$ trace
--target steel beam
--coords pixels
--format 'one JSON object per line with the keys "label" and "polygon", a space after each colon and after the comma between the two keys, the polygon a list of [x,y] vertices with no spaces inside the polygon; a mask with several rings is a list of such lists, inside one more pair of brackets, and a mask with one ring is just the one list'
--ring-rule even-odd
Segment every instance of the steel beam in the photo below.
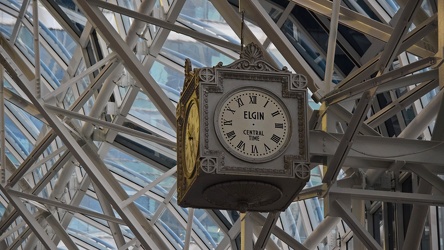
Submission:
{"label": "steel beam", "polygon": [[[364,159],[368,161],[385,162],[404,162],[407,164],[432,164],[440,166],[444,164],[439,156],[440,152],[444,152],[444,142],[438,141],[430,141],[396,138],[368,136],[357,135],[354,140],[348,155],[349,158],[353,158]],[[345,135],[341,134],[330,133],[319,131],[310,131],[309,149],[312,156],[331,156],[335,153],[335,149],[339,147],[339,143]]]}
{"label": "steel beam", "polygon": [[226,48],[236,51],[241,51],[239,46],[215,37],[198,32],[190,29],[157,19],[141,13],[134,11],[128,9],[117,5],[102,1],[94,0],[88,0],[89,4],[116,12],[123,15],[134,18],[138,20],[164,28],[182,34],[189,36],[201,41],[207,42]]}
{"label": "steel beam", "polygon": [[45,107],[50,110],[54,111],[55,113],[62,114],[71,118],[75,118],[81,120],[90,122],[91,124],[98,125],[114,130],[117,132],[121,132],[127,134],[143,139],[158,143],[168,147],[175,147],[176,143],[169,140],[132,129],[113,123],[104,121],[103,120],[84,115],[57,107],[50,105],[46,104]]}
{"label": "steel beam", "polygon": [[25,160],[20,166],[12,175],[8,180],[8,186],[9,186],[13,187],[25,174],[38,159],[43,153],[51,144],[55,139],[57,135],[51,131],[34,147],[34,148],[27,158]]}
{"label": "steel beam", "polygon": [[65,82],[55,90],[45,95],[42,99],[46,102],[52,98],[55,98],[60,94],[64,93],[71,86],[90,74],[91,74],[96,71],[103,67],[104,65],[114,63],[116,60],[116,55],[115,53],[111,53],[106,57],[85,70],[79,74],[71,78]]}
{"label": "steel beam", "polygon": [[341,220],[340,217],[326,216],[324,219],[316,228],[305,240],[303,244],[306,248],[311,250],[316,248],[321,241],[332,231],[334,227],[336,227]]}
{"label": "steel beam", "polygon": [[280,52],[285,59],[296,72],[296,73],[305,75],[307,77],[308,81],[307,87],[314,93],[319,89],[315,84],[315,82],[322,82],[316,74],[297,51],[294,47],[288,40],[283,33],[269,15],[264,9],[258,0],[246,0],[242,3],[244,4],[246,13],[248,17],[255,21],[260,28],[264,31],[267,36],[272,42]]}
{"label": "steel beam", "polygon": [[189,250],[189,247],[191,238],[192,224],[193,226],[194,209],[192,208],[188,208],[188,216],[186,230],[185,239],[184,248],[182,249],[187,250]]}
{"label": "steel beam", "polygon": [[334,63],[336,47],[336,43],[338,31],[338,25],[340,6],[341,0],[333,0],[332,6],[330,26],[329,32],[328,45],[327,51],[326,62],[324,78],[324,85],[326,93],[330,92],[335,63]]}
{"label": "steel beam", "polygon": [[328,168],[323,178],[323,182],[329,186],[335,182],[343,163],[349,152],[353,143],[354,138],[359,131],[359,129],[366,115],[377,88],[373,88],[373,89],[366,91],[362,96],[354,113],[345,133],[340,142],[332,159],[328,164]]}
{"label": "steel beam", "polygon": [[431,91],[438,86],[438,82],[435,78],[434,80],[424,82],[420,84],[414,88],[405,93],[400,97],[377,112],[368,118],[364,123],[373,128],[377,127],[390,118],[403,110],[408,107],[420,98]]}
{"label": "steel beam", "polygon": [[338,200],[334,200],[332,205],[336,213],[341,216],[341,217],[353,231],[353,235],[359,238],[364,245],[369,249],[380,250],[382,250],[382,248],[370,234],[371,233],[367,232],[353,214],[349,211],[351,209],[345,205],[342,201]]}
{"label": "steel beam", "polygon": [[417,192],[409,195],[422,196],[430,196],[434,198],[439,198],[441,204],[434,204],[431,199],[427,200],[430,202],[419,203],[415,204],[412,209],[403,247],[403,250],[414,249],[420,249],[420,245],[423,232],[430,206],[444,206],[444,196],[430,195],[429,194],[432,190],[432,185],[421,179]]}
{"label": "steel beam", "polygon": [[[144,88],[145,92],[153,103],[164,117],[167,122],[174,128],[176,127],[175,108],[172,103],[160,87],[150,75],[147,69],[142,66],[131,49],[126,44],[124,40],[122,39],[103,14],[98,8],[90,6],[90,1],[78,0],[77,2],[78,6],[82,9],[84,14],[99,28],[98,30],[108,42],[110,46],[118,55],[126,66],[127,69],[140,84]],[[96,1],[99,2],[104,3],[106,2]]]}
{"label": "steel beam", "polygon": [[[395,29],[386,24],[380,22],[365,16],[357,12],[351,10],[341,6],[339,19],[339,23],[359,32],[385,42],[388,42]],[[296,4],[315,12],[325,16],[330,16],[332,11],[332,2],[324,0],[291,0]],[[411,48],[408,51],[421,57],[428,57],[433,55],[433,52],[426,50],[416,45]]]}
{"label": "steel beam", "polygon": [[108,199],[119,214],[125,221],[144,247],[148,249],[155,247],[166,248],[165,243],[161,240],[157,234],[148,235],[148,231],[155,231],[146,220],[136,206],[131,205],[124,209],[120,209],[118,205],[122,200],[127,198],[127,194],[118,183],[109,171],[101,159],[95,154],[94,145],[85,141],[83,147],[78,143],[83,141],[77,140],[71,135],[69,131],[58,119],[55,115],[48,112],[27,87],[30,86],[20,79],[17,73],[21,71],[13,63],[8,61],[5,57],[7,57],[6,51],[0,48],[0,61],[4,66],[14,80],[25,93],[31,101],[39,110],[62,140],[70,151],[86,170],[97,185],[101,188],[103,193],[106,194]]}
{"label": "steel beam", "polygon": [[412,165],[406,165],[405,169],[409,170],[416,174],[424,180],[426,181],[439,191],[444,195],[444,180],[439,177],[425,168],[421,165],[416,165],[418,166]]}
{"label": "steel beam", "polygon": [[[308,248],[303,245],[302,244],[279,227],[273,227],[272,229],[272,233],[277,237],[284,242],[289,246],[294,249],[303,250],[308,250]],[[251,215],[253,219],[257,221],[257,223],[261,224],[265,224],[266,219],[265,217],[258,213],[252,213]]]}
{"label": "steel beam", "polygon": [[[374,87],[379,87],[379,92],[411,85],[431,79],[421,79],[419,75],[425,74],[430,78],[437,78],[438,74],[437,70],[424,72],[409,76],[408,75],[418,71],[432,66],[437,63],[437,58],[433,57],[429,58],[426,58],[412,63],[379,76],[355,85],[334,90],[325,96],[324,100],[331,105],[364,92]],[[414,78],[410,81],[406,80],[409,78]],[[401,83],[396,82],[399,79]]]}
{"label": "steel beam", "polygon": [[262,227],[261,231],[258,237],[254,246],[253,250],[261,250],[265,249],[266,246],[268,241],[269,241],[272,230],[275,226],[276,223],[279,218],[280,214],[280,212],[269,212],[269,213],[265,222]]}
{"label": "steel beam", "polygon": [[21,95],[16,94],[8,89],[4,88],[4,99],[8,101],[22,109],[31,115],[37,118],[44,123],[47,124],[45,120],[38,111],[35,107],[35,106],[25,99],[20,96]]}
{"label": "steel beam", "polygon": [[397,192],[383,191],[358,189],[350,188],[346,188],[332,187],[329,194],[335,197],[364,200],[379,201],[395,203],[416,204],[420,205],[433,206],[444,206],[444,195],[436,195],[417,193],[407,193]]}
{"label": "steel beam", "polygon": [[56,245],[52,242],[48,235],[46,234],[44,229],[29,211],[23,203],[19,198],[13,195],[8,192],[9,190],[0,185],[0,191],[6,196],[9,201],[15,208],[20,214],[20,215],[27,223],[27,224],[45,247],[47,249],[51,249],[55,250],[57,249]]}
{"label": "steel beam", "polygon": [[55,234],[57,234],[58,237],[61,238],[65,246],[69,249],[78,249],[77,245],[76,245],[72,239],[65,230],[66,229],[62,227],[59,222],[54,216],[54,215],[48,212],[48,215],[46,216],[46,220],[48,223],[52,228]]}
{"label": "steel beam", "polygon": [[[266,61],[270,63],[277,68],[277,65],[275,61],[270,55],[265,48],[251,30],[247,25],[244,25],[242,32],[239,24],[242,22],[240,15],[235,10],[231,4],[227,1],[210,0],[211,2],[215,8],[216,8],[227,23],[236,34],[239,38],[244,37],[244,44],[254,43],[255,44],[261,46],[264,57]],[[240,33],[243,32],[243,34]]]}

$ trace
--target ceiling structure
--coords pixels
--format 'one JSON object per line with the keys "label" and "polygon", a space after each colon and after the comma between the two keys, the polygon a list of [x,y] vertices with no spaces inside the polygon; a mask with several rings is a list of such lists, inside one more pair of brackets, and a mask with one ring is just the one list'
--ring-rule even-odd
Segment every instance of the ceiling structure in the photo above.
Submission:
{"label": "ceiling structure", "polygon": [[[444,167],[442,161],[444,116],[442,62],[444,36],[444,1],[430,0],[241,0],[246,22],[243,28],[238,1],[172,0],[147,1],[131,0],[0,0],[0,75],[3,81],[0,93],[0,151],[2,177],[0,188],[0,249],[241,249],[241,244],[260,249],[444,249]],[[184,60],[189,57],[194,67],[211,67],[220,62],[228,64],[239,58],[241,39],[244,44],[252,42],[261,46],[266,59],[279,68],[286,67],[293,72],[305,75],[310,93],[309,128],[309,148],[311,160],[311,180],[286,211],[270,213],[246,213],[245,220],[251,231],[244,242],[240,242],[241,218],[238,212],[180,208],[176,202],[176,107],[184,79]]]}

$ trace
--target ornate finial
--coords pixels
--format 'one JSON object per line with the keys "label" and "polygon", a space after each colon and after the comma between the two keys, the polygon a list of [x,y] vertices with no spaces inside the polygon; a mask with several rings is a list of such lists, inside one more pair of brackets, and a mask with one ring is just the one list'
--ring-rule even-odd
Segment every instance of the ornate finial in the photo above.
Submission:
{"label": "ornate finial", "polygon": [[184,69],[185,73],[185,75],[189,75],[192,70],[192,64],[189,58],[186,58],[185,61]]}
{"label": "ornate finial", "polygon": [[251,43],[250,42],[243,50],[240,56],[241,59],[243,59],[247,60],[251,62],[259,60],[264,60],[263,54],[261,49],[257,44]]}

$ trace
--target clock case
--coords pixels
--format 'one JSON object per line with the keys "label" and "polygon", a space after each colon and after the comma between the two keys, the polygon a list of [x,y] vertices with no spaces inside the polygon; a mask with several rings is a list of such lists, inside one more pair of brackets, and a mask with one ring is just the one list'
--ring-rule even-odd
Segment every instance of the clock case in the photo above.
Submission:
{"label": "clock case", "polygon": [[[200,131],[199,158],[196,162],[194,175],[187,178],[183,175],[184,170],[180,169],[182,165],[178,163],[178,204],[185,207],[208,208],[247,211],[272,211],[285,210],[305,185],[310,176],[308,149],[307,110],[307,79],[303,75],[293,74],[285,68],[278,70],[265,61],[259,47],[254,44],[250,44],[244,48],[240,59],[229,65],[224,66],[220,63],[214,67],[194,69],[193,74],[187,74],[194,79],[185,79],[185,82],[193,82],[198,84]],[[241,159],[230,153],[222,144],[218,137],[214,122],[218,112],[219,102],[240,88],[247,87],[259,88],[278,97],[286,107],[289,113],[291,121],[291,136],[284,150],[277,157],[265,162],[258,162]],[[186,71],[191,70],[191,66],[186,66]],[[178,123],[178,132],[181,127]]]}

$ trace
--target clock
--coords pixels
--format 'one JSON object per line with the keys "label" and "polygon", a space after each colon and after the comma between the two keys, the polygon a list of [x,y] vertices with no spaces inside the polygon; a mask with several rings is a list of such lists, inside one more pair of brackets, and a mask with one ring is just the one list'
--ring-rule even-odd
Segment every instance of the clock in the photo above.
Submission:
{"label": "clock", "polygon": [[257,87],[244,87],[231,92],[221,99],[216,108],[217,113],[214,116],[215,131],[219,140],[226,150],[239,159],[250,162],[264,162],[269,161],[279,156],[286,148],[291,137],[291,121],[289,113],[286,107],[278,97],[269,91],[265,89]]}
{"label": "clock", "polygon": [[197,160],[199,148],[199,113],[198,104],[197,100],[193,98],[188,103],[186,113],[186,118],[185,123],[183,127],[184,131],[183,132],[183,142],[184,156],[183,158],[185,162],[184,173],[186,178],[190,178],[194,175],[195,169],[195,165]]}

